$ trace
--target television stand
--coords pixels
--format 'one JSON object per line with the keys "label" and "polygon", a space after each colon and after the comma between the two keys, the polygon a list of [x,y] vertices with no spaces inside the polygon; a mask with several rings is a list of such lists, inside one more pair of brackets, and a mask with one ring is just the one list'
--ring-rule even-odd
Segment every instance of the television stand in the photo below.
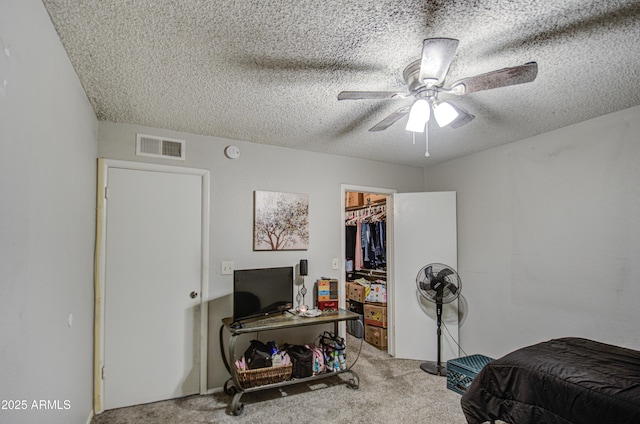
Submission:
{"label": "television stand", "polygon": [[[231,410],[234,415],[241,415],[244,410],[244,406],[240,401],[241,396],[246,393],[306,382],[329,377],[344,373],[350,373],[352,377],[347,383],[347,387],[355,389],[359,388],[359,378],[356,372],[352,370],[355,360],[344,370],[327,372],[303,378],[298,378],[280,382],[245,388],[239,383],[235,365],[236,355],[236,344],[238,336],[249,333],[324,324],[334,323],[334,333],[338,334],[338,323],[342,321],[359,320],[360,315],[350,311],[340,309],[336,311],[326,311],[316,317],[304,317],[294,314],[286,314],[271,316],[243,323],[241,327],[234,327],[233,318],[226,318],[222,320],[223,326],[230,334],[228,349],[228,357],[225,366],[231,375],[230,379],[225,383],[224,388],[225,393],[233,397],[231,404]],[[361,338],[360,351],[362,347],[362,339]]]}

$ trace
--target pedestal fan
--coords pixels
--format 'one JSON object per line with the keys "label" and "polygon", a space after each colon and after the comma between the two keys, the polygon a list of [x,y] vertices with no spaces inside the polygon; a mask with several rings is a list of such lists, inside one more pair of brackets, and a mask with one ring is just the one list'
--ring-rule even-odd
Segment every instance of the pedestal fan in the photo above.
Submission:
{"label": "pedestal fan", "polygon": [[437,362],[428,361],[421,364],[420,368],[424,371],[435,375],[446,376],[446,365],[441,364],[441,332],[443,304],[452,302],[458,298],[461,288],[461,281],[456,271],[446,265],[439,263],[432,263],[422,268],[418,273],[416,280],[417,288],[420,295],[427,300],[436,304],[437,328]]}

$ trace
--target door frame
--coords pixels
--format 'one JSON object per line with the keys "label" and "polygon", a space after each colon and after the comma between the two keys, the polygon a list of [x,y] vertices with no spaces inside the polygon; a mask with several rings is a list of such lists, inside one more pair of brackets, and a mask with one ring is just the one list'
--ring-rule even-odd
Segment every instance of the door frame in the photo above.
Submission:
{"label": "door frame", "polygon": [[200,327],[198,359],[199,369],[199,388],[200,394],[205,394],[207,389],[208,327],[208,307],[209,271],[209,241],[210,201],[210,174],[208,170],[148,163],[126,161],[98,158],[96,232],[94,268],[94,413],[103,412],[104,381],[102,377],[102,371],[104,364],[104,341],[105,336],[104,327],[105,323],[104,318],[104,286],[106,266],[106,205],[108,193],[108,173],[110,168],[116,168],[141,171],[149,171],[173,174],[183,174],[200,176],[202,189],[201,256],[200,309]]}
{"label": "door frame", "polygon": [[[396,189],[347,184],[341,184],[341,259],[341,279],[346,282],[346,244],[345,240],[346,236],[345,222],[346,218],[346,192],[357,192],[375,194],[383,194],[389,196],[397,192]],[[392,314],[393,308],[388,299],[387,307],[388,309],[387,317],[388,327],[388,340],[393,340]],[[339,290],[339,308],[346,309],[346,297],[345,290]],[[341,322],[340,331],[340,337],[346,337],[346,324]],[[387,264],[387,284],[389,284],[389,264]],[[387,245],[390,234],[387,231]],[[387,197],[387,208],[388,206],[389,197]],[[392,354],[389,349],[388,354]],[[392,344],[389,344],[388,350]]]}

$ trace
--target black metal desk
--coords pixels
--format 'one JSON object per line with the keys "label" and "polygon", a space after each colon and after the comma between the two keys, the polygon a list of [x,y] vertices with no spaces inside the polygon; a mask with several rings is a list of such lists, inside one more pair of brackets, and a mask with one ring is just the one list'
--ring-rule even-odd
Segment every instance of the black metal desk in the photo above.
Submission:
{"label": "black metal desk", "polygon": [[241,415],[245,406],[240,402],[241,396],[246,393],[310,381],[333,376],[348,372],[353,376],[347,383],[347,387],[357,389],[359,385],[359,377],[352,369],[359,355],[359,351],[354,361],[350,363],[346,369],[338,371],[327,372],[304,378],[297,378],[277,383],[261,385],[262,386],[244,388],[238,381],[235,365],[236,355],[235,350],[238,336],[248,333],[276,330],[306,326],[333,323],[335,335],[338,333],[338,325],[340,321],[359,320],[360,315],[350,311],[342,310],[324,312],[318,317],[304,317],[288,313],[259,319],[242,323],[242,326],[235,326],[231,317],[222,320],[223,326],[230,334],[227,362],[226,366],[231,375],[230,379],[225,383],[224,388],[225,393],[234,396],[230,407],[234,415]]}

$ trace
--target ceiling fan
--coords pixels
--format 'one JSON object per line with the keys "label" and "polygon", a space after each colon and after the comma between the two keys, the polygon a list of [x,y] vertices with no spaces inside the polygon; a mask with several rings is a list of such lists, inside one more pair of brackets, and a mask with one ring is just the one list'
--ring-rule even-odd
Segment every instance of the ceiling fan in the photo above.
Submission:
{"label": "ceiling fan", "polygon": [[519,66],[505,68],[455,81],[448,88],[443,85],[459,42],[457,39],[445,38],[428,38],[423,41],[422,57],[408,65],[403,72],[403,77],[408,89],[407,93],[392,91],[343,91],[338,94],[338,100],[383,99],[404,99],[413,96],[415,99],[412,105],[400,108],[369,129],[369,131],[383,131],[409,113],[406,130],[416,132],[423,132],[433,109],[435,119],[441,127],[448,125],[453,128],[457,128],[470,122],[475,116],[450,101],[442,101],[437,98],[441,93],[459,96],[474,92],[530,82],[536,78],[538,69],[537,62],[529,62]]}

